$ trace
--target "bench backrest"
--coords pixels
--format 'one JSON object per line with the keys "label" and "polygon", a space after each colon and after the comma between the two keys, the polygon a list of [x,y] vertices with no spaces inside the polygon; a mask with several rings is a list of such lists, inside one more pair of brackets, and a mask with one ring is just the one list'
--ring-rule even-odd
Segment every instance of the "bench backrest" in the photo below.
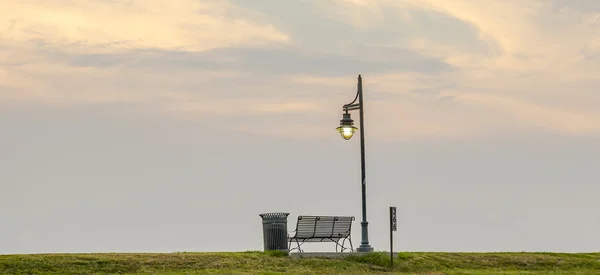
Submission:
{"label": "bench backrest", "polygon": [[299,216],[298,219],[296,229],[296,237],[301,238],[346,238],[350,235],[352,222],[355,218],[354,217],[338,216]]}

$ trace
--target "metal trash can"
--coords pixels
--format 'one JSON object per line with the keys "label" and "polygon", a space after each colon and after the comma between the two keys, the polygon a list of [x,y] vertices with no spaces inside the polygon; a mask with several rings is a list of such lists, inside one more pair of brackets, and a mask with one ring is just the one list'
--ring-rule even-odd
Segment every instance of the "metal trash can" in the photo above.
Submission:
{"label": "metal trash can", "polygon": [[287,217],[290,213],[264,213],[259,215],[262,219],[263,226],[263,230],[264,250],[276,250],[288,252],[288,245],[287,222]]}

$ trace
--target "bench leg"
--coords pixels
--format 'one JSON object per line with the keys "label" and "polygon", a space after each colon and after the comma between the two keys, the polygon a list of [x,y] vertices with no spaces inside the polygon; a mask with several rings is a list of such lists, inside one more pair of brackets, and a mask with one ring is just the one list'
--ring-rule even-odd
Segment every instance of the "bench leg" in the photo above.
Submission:
{"label": "bench leg", "polygon": [[[336,245],[336,252],[338,252],[338,248],[339,247],[340,247],[340,251],[339,252],[342,253],[347,249],[344,245],[345,243],[345,239],[341,240],[339,240],[335,241]],[[340,241],[342,241],[341,245],[340,242]]]}
{"label": "bench leg", "polygon": [[348,238],[349,244],[350,244],[350,248],[351,252],[355,252],[354,251],[352,243],[351,238]]}
{"label": "bench leg", "polygon": [[[301,244],[297,238],[292,238],[292,239],[289,240],[288,250],[291,252],[292,251],[297,249],[301,254],[304,251],[301,248]],[[293,248],[291,247],[292,241],[295,239],[296,245],[297,246]]]}
{"label": "bench leg", "polygon": [[290,252],[294,250],[300,250],[299,247],[299,246],[292,247],[292,245],[293,239],[290,239],[288,247],[289,247],[289,250]]}
{"label": "bench leg", "polygon": [[[339,252],[344,252],[344,251],[349,249],[351,251],[349,252],[354,252],[353,246],[350,238],[346,238],[342,240],[342,244],[341,245],[337,242],[335,243],[341,247],[341,251]],[[347,239],[350,245],[350,248],[345,247],[345,243]],[[336,253],[337,251],[337,245],[336,247]]]}

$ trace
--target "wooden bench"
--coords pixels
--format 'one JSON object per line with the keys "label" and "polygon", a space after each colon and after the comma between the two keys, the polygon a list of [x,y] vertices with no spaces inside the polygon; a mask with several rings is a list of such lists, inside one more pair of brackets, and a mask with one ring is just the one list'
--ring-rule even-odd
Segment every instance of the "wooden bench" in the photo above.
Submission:
{"label": "wooden bench", "polygon": [[[346,250],[354,251],[351,240],[351,225],[355,218],[348,216],[298,216],[296,228],[293,236],[288,236],[290,251],[297,250],[302,253],[301,245],[307,242],[332,242],[336,243],[336,252],[338,252],[338,248],[342,248],[340,252],[344,252]],[[349,241],[350,249],[345,246],[345,241]],[[296,246],[291,248],[294,242]]]}

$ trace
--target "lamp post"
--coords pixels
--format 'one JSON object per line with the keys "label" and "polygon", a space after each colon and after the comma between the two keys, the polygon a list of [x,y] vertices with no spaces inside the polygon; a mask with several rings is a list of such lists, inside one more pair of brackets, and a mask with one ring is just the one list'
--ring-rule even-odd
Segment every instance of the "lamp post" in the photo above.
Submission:
{"label": "lamp post", "polygon": [[[361,153],[361,180],[362,202],[361,240],[361,244],[357,249],[358,252],[372,252],[374,249],[370,246],[368,236],[368,225],[366,211],[366,181],[365,162],[364,117],[363,90],[362,89],[362,78],[360,74],[358,77],[357,92],[355,99],[351,103],[343,105],[343,117],[337,130],[345,140],[349,140],[357,129],[354,125],[354,122],[351,117],[349,111],[355,110],[359,110],[360,143]],[[354,103],[357,101],[358,99],[358,103]]]}

